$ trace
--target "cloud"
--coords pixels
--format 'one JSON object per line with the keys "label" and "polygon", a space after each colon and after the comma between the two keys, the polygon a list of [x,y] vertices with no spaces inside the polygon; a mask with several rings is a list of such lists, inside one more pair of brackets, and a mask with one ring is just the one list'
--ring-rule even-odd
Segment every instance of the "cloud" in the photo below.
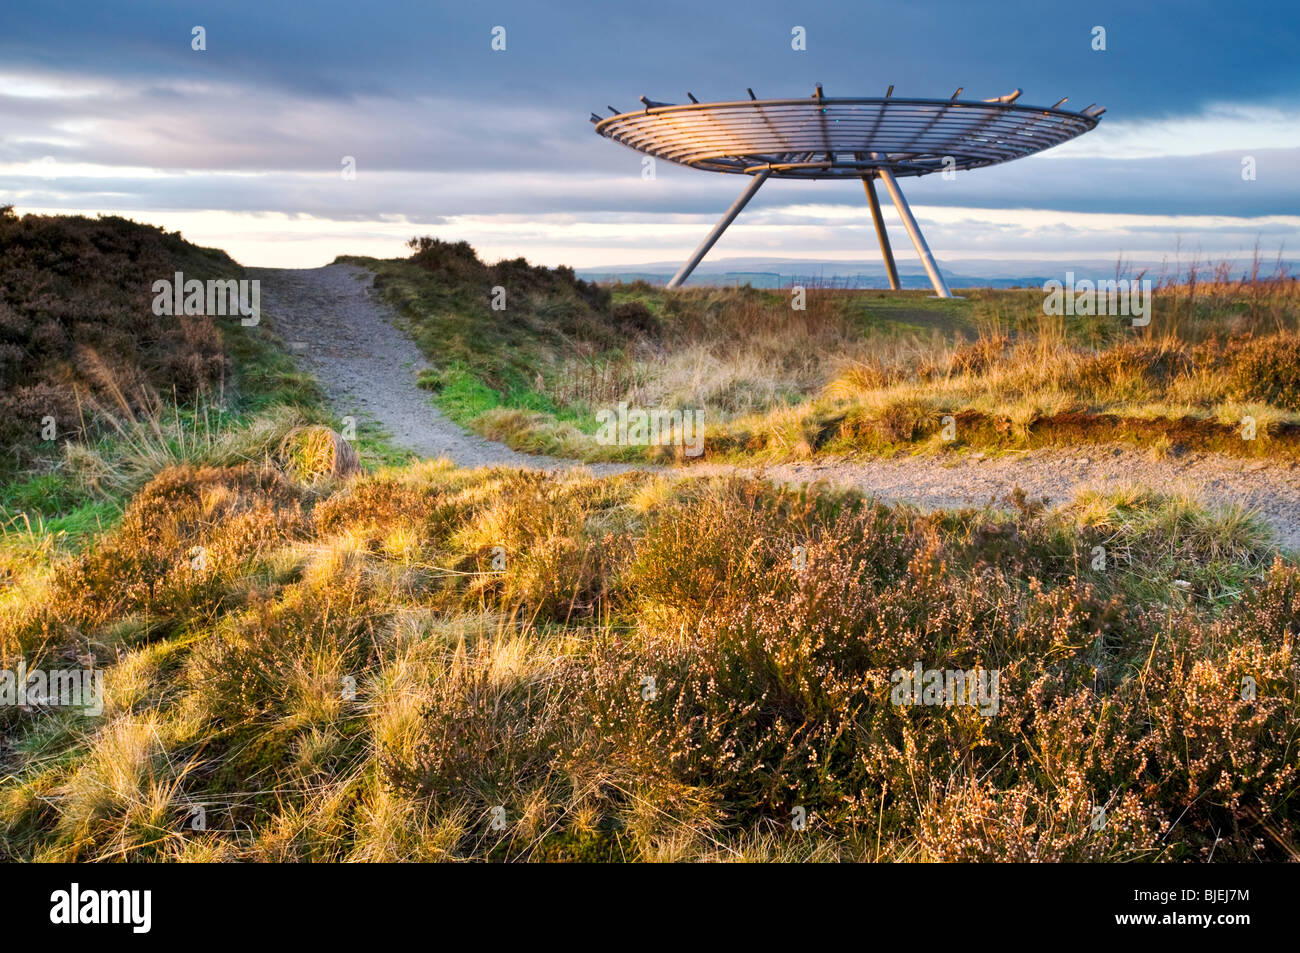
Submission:
{"label": "cloud", "polygon": [[[103,200],[107,207],[276,212],[346,218],[403,215],[424,220],[448,216],[636,215],[691,216],[702,222],[715,220],[745,184],[739,177],[700,172],[659,163],[654,180],[642,179],[639,155],[593,137],[584,150],[615,158],[616,172],[597,162],[586,168],[547,168],[556,163],[540,160],[508,169],[433,168],[423,171],[374,169],[358,149],[355,181],[342,178],[341,155],[323,158],[313,169],[265,169],[250,161],[250,171],[141,167],[147,156],[131,154],[123,166],[72,159],[0,159],[1,199],[23,205],[84,207]],[[950,181],[937,175],[901,181],[910,202],[924,206],[1029,209],[1069,212],[1248,217],[1300,212],[1300,149],[1254,151],[1256,179],[1242,179],[1241,155],[1234,153],[1138,159],[1026,159],[1007,165],[959,173]],[[747,219],[775,208],[813,204],[842,206],[850,216],[864,213],[865,201],[859,182],[773,182],[766,184],[744,213]]]}
{"label": "cloud", "polygon": [[[1085,19],[1025,3],[1011,31],[961,2],[874,11],[869,19],[849,4],[803,9],[756,3],[749,14],[668,2],[649,16],[622,16],[594,2],[554,10],[514,2],[490,8],[326,2],[304,9],[241,2],[191,9],[146,0],[123,14],[89,6],[4,8],[0,21],[0,198],[24,208],[130,211],[143,219],[186,223],[187,234],[215,243],[202,229],[220,221],[223,234],[262,254],[297,246],[316,261],[325,247],[298,227],[308,221],[348,252],[349,233],[374,247],[401,247],[398,233],[418,228],[483,243],[490,253],[586,264],[613,257],[634,261],[687,251],[741,189],[741,180],[658,163],[653,181],[641,178],[641,155],[596,137],[585,116],[607,102],[630,108],[636,91],[680,101],[687,86],[703,98],[737,96],[751,83],[761,95],[791,94],[823,79],[830,94],[880,92],[893,81],[902,93],[945,96],[962,81],[969,95],[995,95],[1012,87],[1003,64],[1014,63],[1028,103],[1087,93],[1111,108],[1097,130],[1047,153],[998,167],[901,183],[936,249],[1017,253],[1046,243],[1105,251],[1171,242],[1179,235],[1206,248],[1235,247],[1249,235],[1281,243],[1294,233],[1300,208],[1300,112],[1280,95],[1300,73],[1272,5],[1254,6],[1208,32],[1193,11],[1177,19],[1099,2]],[[828,253],[872,245],[860,184],[774,181],[766,185],[719,247]],[[793,54],[787,39],[795,20],[809,30],[809,55]],[[494,23],[508,27],[508,51],[494,55],[487,42]],[[1108,50],[1097,54],[1087,44],[1094,22],[1108,25]],[[208,28],[207,52],[188,48],[192,23]],[[257,238],[258,229],[277,229],[283,248]],[[356,180],[339,175],[346,156],[355,160]],[[1241,178],[1245,157],[1254,160],[1255,179]],[[863,50],[870,50],[871,76],[863,78]]]}

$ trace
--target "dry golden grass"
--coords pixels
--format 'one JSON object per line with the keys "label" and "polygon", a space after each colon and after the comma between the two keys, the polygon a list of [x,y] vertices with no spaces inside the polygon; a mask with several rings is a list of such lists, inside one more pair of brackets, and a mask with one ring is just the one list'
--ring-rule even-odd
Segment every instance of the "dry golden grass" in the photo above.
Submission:
{"label": "dry golden grass", "polygon": [[[1084,497],[1067,510],[929,515],[862,505],[852,496],[785,492],[753,482],[463,471],[427,463],[310,489],[258,468],[166,470],[143,490],[118,528],[81,555],[59,555],[46,594],[0,623],[7,664],[18,646],[34,666],[90,650],[108,673],[107,709],[100,720],[62,711],[2,712],[13,753],[0,789],[0,853],[26,859],[429,861],[462,859],[728,861],[895,860],[1265,859],[1286,857],[1294,834],[1295,716],[1300,670],[1286,633],[1300,623],[1300,575],[1292,564],[1268,565],[1271,541],[1248,512],[1202,510],[1187,497],[1132,487]],[[921,659],[931,668],[983,666],[1001,671],[1001,708],[991,719],[962,708],[907,709],[889,703],[889,673]],[[217,556],[201,574],[185,569],[196,541]],[[1088,824],[1098,803],[1111,819],[1100,834]],[[1098,545],[1111,554],[1104,572],[1088,568]],[[807,810],[807,830],[790,828],[793,808]],[[1246,675],[1259,690],[1249,703],[1240,693]],[[204,807],[206,831],[192,827],[195,806]],[[793,546],[805,547],[806,566],[791,565]]]}
{"label": "dry golden grass", "polygon": [[[507,341],[485,336],[483,362],[495,370],[479,374],[470,358],[443,374],[442,406],[458,421],[518,449],[594,460],[651,459],[665,455],[664,448],[602,446],[594,439],[596,411],[627,402],[631,407],[696,410],[705,414],[708,453],[782,458],[819,453],[893,453],[915,444],[943,446],[931,437],[945,415],[978,415],[979,425],[965,427],[960,445],[1019,447],[1039,442],[1159,441],[1150,427],[1118,427],[1106,417],[1168,424],[1170,442],[1229,452],[1290,452],[1299,426],[1300,284],[1278,268],[1270,276],[1258,260],[1245,276],[1232,280],[1226,267],[1179,263],[1181,283],[1157,280],[1151,324],[1137,329],[1122,317],[1070,318],[1045,314],[1040,289],[972,290],[965,301],[932,302],[908,293],[806,289],[806,310],[795,310],[790,292],[734,288],[702,288],[668,292],[645,285],[616,286],[603,324],[588,316],[557,341],[534,335],[534,319],[521,317]],[[441,326],[451,286],[429,285],[421,270],[404,262],[381,263],[382,281],[416,327]],[[1218,425],[1226,407],[1257,404],[1270,433],[1286,429],[1286,444],[1231,442]],[[899,430],[888,418],[899,405],[924,408],[923,425]],[[430,360],[446,361],[429,333]],[[494,369],[506,364],[519,368],[512,379]],[[530,297],[543,322],[551,312]]]}
{"label": "dry golden grass", "polygon": [[[441,461],[337,479],[342,449],[331,432],[304,431],[278,468],[270,458],[307,415],[281,409],[238,428],[203,409],[134,397],[110,376],[94,392],[116,441],[73,448],[63,466],[94,493],[134,493],[119,520],[64,547],[37,522],[4,539],[0,667],[90,665],[107,670],[105,714],[1,707],[0,858],[29,860],[348,861],[1295,860],[1300,575],[1251,512],[1204,509],[1177,488],[1117,487],[1062,508],[927,514],[869,505],[849,493],[780,490],[756,481],[459,470]],[[744,452],[821,453],[837,439],[882,450],[933,439],[937,415],[962,408],[1004,419],[1011,440],[1075,408],[1223,420],[1256,415],[1262,433],[1291,420],[1294,292],[1223,280],[1167,290],[1168,333],[1123,341],[1082,341],[1064,325],[1032,314],[1036,293],[980,297],[977,341],[931,331],[863,330],[854,297],[813,292],[807,312],[791,312],[784,297],[739,289],[647,297],[655,309],[616,303],[604,327],[601,290],[505,262],[490,273],[532,282],[521,322],[546,338],[551,370],[519,406],[499,404],[481,417],[514,439],[580,450],[588,435],[539,407],[539,397],[698,403]],[[891,703],[890,673],[920,660],[928,667],[998,670],[1001,708],[990,718],[963,706],[908,707]],[[486,274],[465,247],[418,249],[440,281]],[[465,323],[462,356],[516,329]],[[517,386],[517,366],[497,353],[484,372]]]}
{"label": "dry golden grass", "polygon": [[358,473],[361,467],[357,453],[343,436],[330,428],[321,426],[295,427],[285,435],[277,451],[284,467],[296,479],[307,484],[324,478],[343,479]]}

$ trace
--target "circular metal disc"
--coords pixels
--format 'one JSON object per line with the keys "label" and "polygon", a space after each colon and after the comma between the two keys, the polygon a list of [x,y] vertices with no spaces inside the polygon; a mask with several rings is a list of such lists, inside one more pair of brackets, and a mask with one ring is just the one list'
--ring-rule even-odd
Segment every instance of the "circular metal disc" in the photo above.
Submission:
{"label": "circular metal disc", "polygon": [[721,172],[754,174],[767,169],[773,177],[813,179],[859,177],[885,166],[899,177],[984,167],[1042,151],[1095,128],[1097,116],[1055,109],[996,102],[883,98],[813,98],[668,105],[611,116],[596,124],[597,133],[646,154],[689,167]]}

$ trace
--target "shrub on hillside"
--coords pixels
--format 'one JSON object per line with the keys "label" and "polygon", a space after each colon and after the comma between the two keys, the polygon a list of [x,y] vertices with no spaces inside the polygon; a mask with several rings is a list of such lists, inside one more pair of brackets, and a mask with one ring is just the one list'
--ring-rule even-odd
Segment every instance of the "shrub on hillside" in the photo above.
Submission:
{"label": "shrub on hillside", "polygon": [[[239,267],[222,252],[199,248],[164,230],[115,217],[15,216],[10,210],[0,216],[0,425],[6,446],[29,444],[38,432],[40,417],[51,414],[60,422],[60,438],[96,423],[96,410],[142,400],[142,385],[182,400],[219,385],[231,371],[218,330],[209,319],[187,319],[153,314],[153,281],[172,278],[177,271],[201,280],[239,275]],[[79,391],[83,410],[73,418],[64,412],[76,404]],[[51,388],[62,393],[57,399],[49,396]]]}
{"label": "shrub on hillside", "polygon": [[952,365],[957,372],[978,375],[985,372],[1002,358],[1010,344],[1009,339],[1003,336],[990,337],[982,336],[975,341],[961,344],[953,352]]}
{"label": "shrub on hillside", "polygon": [[1093,391],[1102,390],[1117,380],[1126,377],[1134,377],[1160,389],[1175,379],[1192,371],[1196,362],[1183,346],[1175,342],[1148,343],[1144,342],[1126,342],[1107,348],[1084,360],[1078,371],[1079,386]]}
{"label": "shrub on hillside", "polygon": [[529,264],[524,258],[504,259],[494,265],[484,264],[467,241],[447,242],[426,235],[410,239],[406,245],[414,250],[410,260],[454,288],[469,287],[487,293],[492,286],[505,287],[508,298],[532,294],[543,298],[574,297],[595,310],[607,310],[610,300],[610,292],[593,282],[577,279],[572,268],[561,266],[553,269]]}
{"label": "shrub on hillside", "polygon": [[1300,411],[1300,334],[1282,333],[1264,337],[1252,338],[1236,344],[1229,353],[1228,384],[1237,399],[1267,403],[1293,411]]}
{"label": "shrub on hillside", "polygon": [[230,583],[229,572],[259,554],[299,534],[306,524],[302,508],[303,492],[272,467],[197,468],[187,465],[164,470],[139,492],[127,508],[120,525],[97,544],[70,561],[55,578],[49,599],[16,625],[18,646],[60,642],[70,635],[88,635],[117,620],[139,613],[153,617],[163,626],[182,625],[192,612],[208,611]]}
{"label": "shrub on hillside", "polygon": [[162,380],[171,383],[177,396],[183,399],[191,397],[215,385],[223,384],[231,372],[232,364],[224,349],[221,334],[211,317],[178,318],[178,326],[164,331],[159,340],[159,354],[155,365]]}
{"label": "shrub on hillside", "polygon": [[481,282],[486,276],[486,267],[478,258],[472,246],[467,241],[447,242],[427,236],[411,238],[406,245],[414,250],[409,260],[426,271],[452,283],[475,281]]}
{"label": "shrub on hillside", "polygon": [[661,326],[655,314],[649,310],[643,302],[633,300],[622,302],[613,307],[612,318],[615,328],[624,333],[654,336],[659,333]]}
{"label": "shrub on hillside", "polygon": [[32,384],[0,391],[0,442],[8,447],[45,441],[46,425],[52,420],[56,440],[78,431],[81,421],[75,396],[70,389],[47,382],[39,382]]}

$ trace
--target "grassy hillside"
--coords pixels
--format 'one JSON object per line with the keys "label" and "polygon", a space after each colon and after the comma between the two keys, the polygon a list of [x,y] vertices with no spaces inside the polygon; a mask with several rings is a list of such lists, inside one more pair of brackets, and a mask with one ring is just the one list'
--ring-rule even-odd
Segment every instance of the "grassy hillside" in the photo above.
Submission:
{"label": "grassy hillside", "polygon": [[214,320],[203,317],[161,317],[153,314],[151,283],[180,271],[200,280],[236,277],[242,270],[221,251],[194,247],[176,235],[118,218],[16,216],[10,208],[0,209],[0,319],[0,433],[7,465],[23,459],[40,440],[42,417],[53,416],[59,433],[79,437],[102,431],[113,410],[143,411],[140,402],[149,391],[184,400],[222,389],[232,367]]}
{"label": "grassy hillside", "polygon": [[[528,267],[523,261],[485,266],[468,246],[421,240],[410,260],[347,259],[376,270],[376,283],[402,314],[438,373],[426,379],[443,409],[465,425],[519,449],[599,460],[655,458],[673,448],[602,446],[595,439],[597,411],[628,401],[633,407],[704,410],[710,457],[779,459],[836,454],[1013,449],[1114,441],[1134,443],[1161,454],[1196,448],[1235,454],[1295,456],[1300,445],[1300,284],[1282,273],[1231,280],[1222,268],[1208,279],[1156,288],[1151,325],[1134,329],[1126,317],[1047,317],[1041,290],[971,290],[963,300],[932,301],[922,292],[807,290],[805,310],[794,310],[790,291],[702,288],[671,293],[643,284],[597,288],[573,280],[571,272]],[[505,289],[504,310],[491,309],[493,288]],[[953,440],[944,440],[944,416],[952,416]],[[1242,439],[1243,422],[1250,417],[1255,438]]]}
{"label": "grassy hillside", "polygon": [[[92,656],[108,669],[108,708],[101,720],[61,712],[5,714],[7,779],[0,787],[0,854],[39,859],[435,860],[440,859],[1294,859],[1300,572],[1272,559],[1250,520],[1139,491],[1089,498],[1058,512],[932,515],[864,505],[852,497],[790,494],[753,482],[676,481],[642,474],[609,479],[463,470],[431,463],[310,489],[264,467],[168,469],[134,498],[120,527],[23,596],[2,632],[7,657]],[[891,705],[890,673],[915,665],[1001,670],[1000,709],[988,719],[971,708]],[[1110,569],[1091,569],[1095,545],[1114,553]],[[188,829],[194,806],[205,808],[206,831]],[[807,829],[790,828],[795,807],[807,812]]]}
{"label": "grassy hillside", "polygon": [[[235,318],[154,316],[152,283],[180,271],[191,278],[239,278],[243,270],[222,251],[200,248],[158,228],[114,217],[18,216],[0,208],[0,506],[0,606],[5,606],[15,581],[54,570],[55,560],[116,523],[131,494],[164,468],[183,462],[225,464],[262,459],[295,426],[326,419],[315,382],[295,369],[275,337],[273,317],[246,328]],[[54,438],[44,439],[43,420],[55,418]]]}
{"label": "grassy hillside", "polygon": [[[75,358],[22,356],[23,387],[45,380],[96,396],[93,421],[52,447],[20,446],[1,480],[6,519],[0,539],[0,670],[90,668],[105,672],[106,704],[98,715],[50,705],[0,705],[0,860],[1296,860],[1300,572],[1250,514],[1127,486],[1051,511],[1020,497],[1005,511],[934,513],[872,505],[851,494],[777,489],[760,481],[461,470],[439,461],[395,466],[391,447],[361,445],[362,473],[332,473],[311,458],[342,449],[327,439],[285,444],[301,425],[330,420],[311,381],[294,371],[275,338],[273,313],[256,329],[213,324],[223,375],[165,400],[167,328],[120,358],[119,402]],[[812,296],[809,311],[790,318],[760,291],[603,290],[517,261],[486,267],[466,247],[423,243],[412,262],[373,263],[439,368],[430,381],[446,408],[480,428],[584,448],[587,411],[634,386],[654,401],[707,395],[721,416],[714,440],[737,440],[745,419],[800,420],[833,405],[869,411],[866,397],[825,395],[827,370],[843,357],[916,371],[939,353],[982,354],[960,380],[986,382],[1033,337],[1009,332],[1006,346],[950,342],[1002,298],[940,303],[879,295]],[[112,264],[89,272],[43,259],[20,282],[39,284],[60,267],[87,301],[127,301],[141,274],[130,263],[151,247],[166,270],[232,262],[141,226],[110,221]],[[996,708],[898,704],[893,676],[916,667],[1000,673]],[[1123,353],[1144,376],[1163,365],[1101,327],[1043,354],[1083,362]],[[1260,336],[1221,317],[1222,329],[1173,346],[1231,361]],[[27,218],[21,228],[72,248],[100,223]],[[508,287],[506,312],[488,305],[495,286]],[[879,384],[922,389],[919,376]],[[842,431],[805,453],[841,446]]]}

